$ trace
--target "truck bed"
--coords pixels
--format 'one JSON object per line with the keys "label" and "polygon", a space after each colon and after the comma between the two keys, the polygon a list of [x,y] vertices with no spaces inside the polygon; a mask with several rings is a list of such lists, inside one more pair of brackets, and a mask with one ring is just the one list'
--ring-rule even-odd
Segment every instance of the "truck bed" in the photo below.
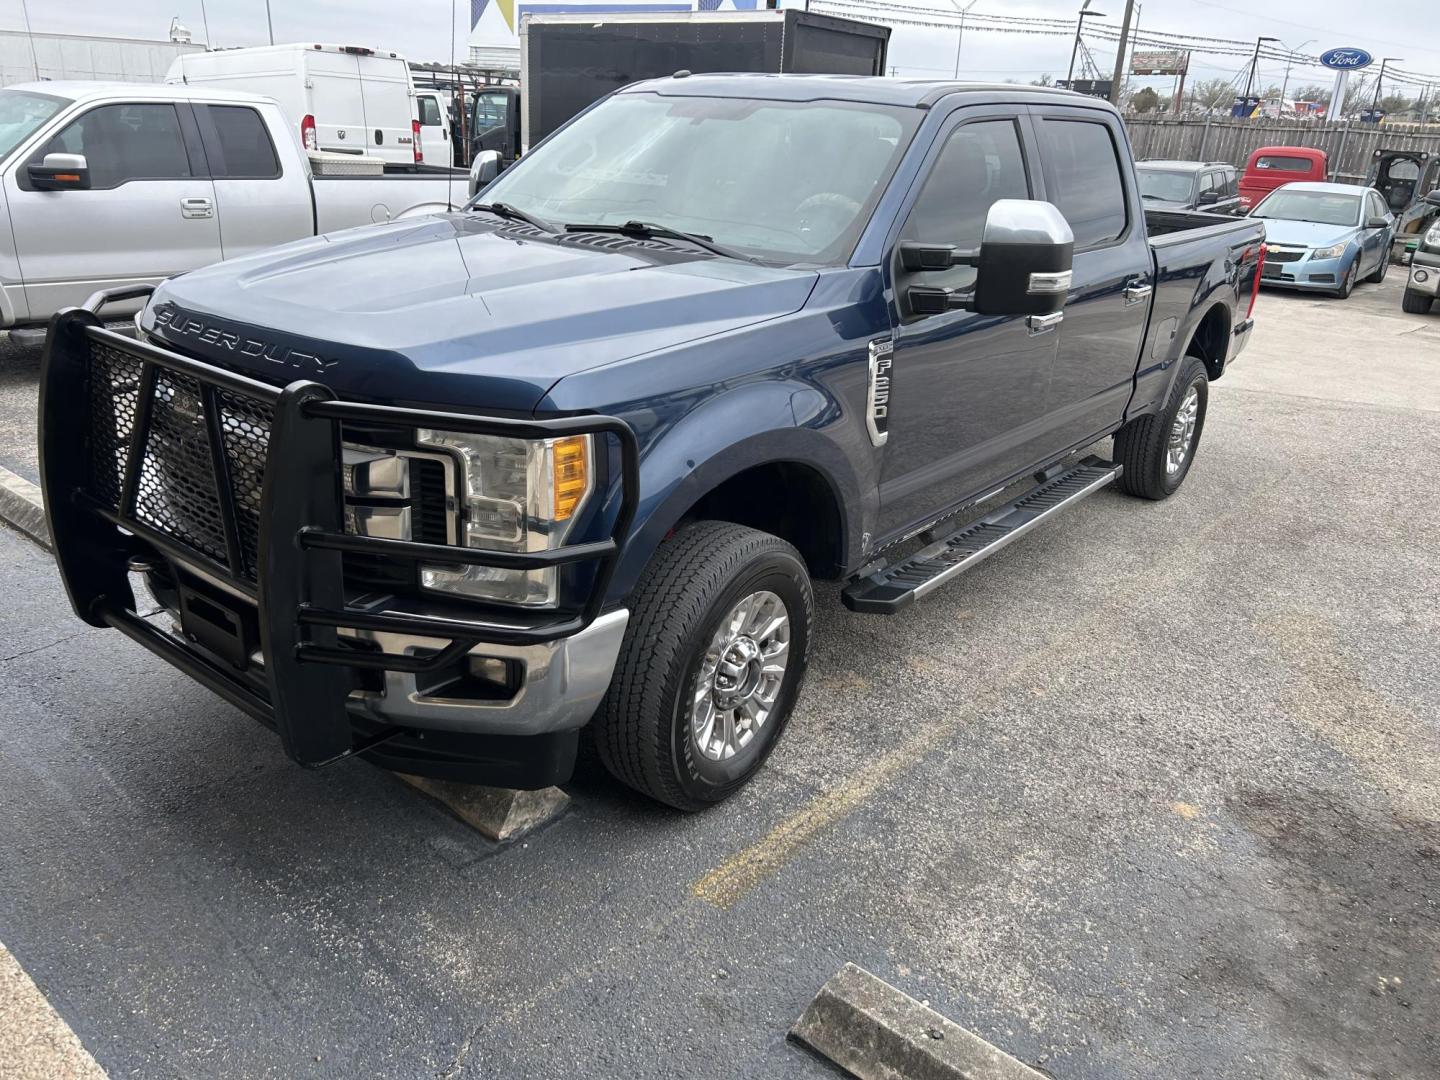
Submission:
{"label": "truck bed", "polygon": [[1233,226],[1239,219],[1233,216],[1196,211],[1176,210],[1147,210],[1145,214],[1147,235],[1153,240],[1165,243],[1167,238],[1174,242],[1175,234],[1215,228],[1219,226]]}

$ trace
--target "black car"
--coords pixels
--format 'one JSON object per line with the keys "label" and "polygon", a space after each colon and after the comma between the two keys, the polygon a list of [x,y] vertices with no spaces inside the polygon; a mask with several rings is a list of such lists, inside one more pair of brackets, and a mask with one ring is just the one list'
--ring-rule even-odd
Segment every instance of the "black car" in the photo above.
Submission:
{"label": "black car", "polygon": [[1140,192],[1147,209],[1195,209],[1218,213],[1235,213],[1239,211],[1238,173],[1235,166],[1222,162],[1156,160],[1137,163]]}

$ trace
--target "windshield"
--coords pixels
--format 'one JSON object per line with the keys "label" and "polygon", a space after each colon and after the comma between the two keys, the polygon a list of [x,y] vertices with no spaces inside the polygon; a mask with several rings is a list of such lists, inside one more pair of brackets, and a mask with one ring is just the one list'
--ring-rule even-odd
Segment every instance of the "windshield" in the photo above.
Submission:
{"label": "windshield", "polygon": [[1270,195],[1251,213],[1254,217],[1312,222],[1340,226],[1356,226],[1360,220],[1361,200],[1358,195],[1330,192],[1295,190],[1280,188]]}
{"label": "windshield", "polygon": [[504,202],[559,225],[646,222],[698,234],[752,257],[784,263],[840,263],[846,260],[921,117],[917,110],[838,101],[796,102],[628,93],[610,98],[569,125],[506,172],[484,192],[485,202]]}
{"label": "windshield", "polygon": [[0,94],[0,160],[6,156],[60,110],[70,104],[69,100],[49,95],[4,89]]}
{"label": "windshield", "polygon": [[1142,197],[1171,202],[1188,202],[1191,196],[1194,178],[1194,174],[1190,172],[1151,169],[1142,165],[1138,167],[1139,186]]}
{"label": "windshield", "polygon": [[473,135],[480,136],[507,125],[508,96],[502,92],[479,94],[473,99],[472,120]]}

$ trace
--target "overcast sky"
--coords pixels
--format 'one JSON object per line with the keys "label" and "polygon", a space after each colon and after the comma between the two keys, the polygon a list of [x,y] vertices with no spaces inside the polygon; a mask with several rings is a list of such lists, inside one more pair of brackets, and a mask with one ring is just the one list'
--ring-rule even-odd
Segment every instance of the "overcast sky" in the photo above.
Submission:
{"label": "overcast sky", "polygon": [[[1403,57],[1405,70],[1440,75],[1440,4],[1431,0],[1293,0],[1142,0],[1141,29],[1250,40],[1261,34],[1277,37],[1294,49],[1310,38],[1306,53],[1343,45],[1365,48],[1377,56]],[[415,60],[444,60],[450,57],[453,20],[456,58],[465,59],[470,0],[270,0],[276,41],[298,40],[364,44],[396,50]],[[200,0],[27,0],[34,31],[164,38],[171,16],[179,15],[200,41],[205,35]],[[1028,80],[1046,71],[1064,77],[1071,43],[1067,37],[1022,36],[979,31],[967,29],[961,59],[962,73],[975,78]],[[956,44],[953,30],[896,26],[889,60],[902,74],[941,77],[951,74]],[[267,41],[265,0],[204,0],[211,40],[224,47],[263,44]],[[1069,18],[1078,6],[1078,0],[1032,0],[1018,5],[999,0],[977,0],[976,12]],[[1243,57],[1195,57],[1191,78],[1230,77],[1246,66]],[[5,28],[24,29],[21,0],[0,0]],[[1117,28],[1124,10],[1123,0],[1091,1]],[[1322,69],[1296,70],[1291,85],[1332,81]],[[1097,63],[1108,71],[1113,65],[1113,45],[1094,44]],[[1261,63],[1262,83],[1279,83],[1284,64]],[[952,10],[950,0],[896,0],[906,5]]]}

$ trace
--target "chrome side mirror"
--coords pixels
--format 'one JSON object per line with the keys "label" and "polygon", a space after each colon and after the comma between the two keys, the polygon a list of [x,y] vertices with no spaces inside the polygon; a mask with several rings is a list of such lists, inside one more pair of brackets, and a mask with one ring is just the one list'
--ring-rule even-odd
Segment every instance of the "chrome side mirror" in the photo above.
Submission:
{"label": "chrome side mirror", "polygon": [[904,292],[912,315],[930,315],[961,308],[985,315],[1015,316],[1052,314],[1063,309],[1070,289],[1074,247],[1073,232],[1061,212],[1051,203],[1035,200],[999,200],[989,209],[980,249],[969,252],[944,245],[929,245],[906,242],[900,245],[900,263],[907,272],[927,272],[959,265],[974,266],[977,271],[974,289],[962,291],[913,284]]}
{"label": "chrome side mirror", "polygon": [[488,150],[477,153],[470,167],[468,187],[471,198],[496,178],[500,170],[501,156],[499,152],[494,150]]}
{"label": "chrome side mirror", "polygon": [[58,190],[89,189],[90,183],[87,158],[83,154],[50,153],[45,155],[42,165],[31,164],[27,171],[31,184],[38,190]]}

